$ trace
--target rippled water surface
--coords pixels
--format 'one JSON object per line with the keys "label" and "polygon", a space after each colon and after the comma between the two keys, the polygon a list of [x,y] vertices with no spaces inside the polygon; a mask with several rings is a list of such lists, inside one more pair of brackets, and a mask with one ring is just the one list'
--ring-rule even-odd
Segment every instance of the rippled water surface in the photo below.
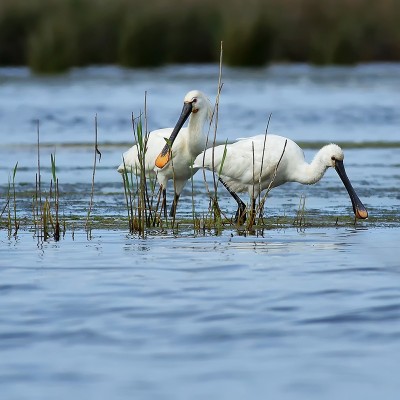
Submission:
{"label": "rippled water surface", "polygon": [[[26,69],[0,69],[0,183],[1,197],[0,212],[6,207],[6,195],[14,166],[18,162],[16,177],[17,208],[22,227],[16,236],[8,235],[4,211],[0,231],[0,385],[2,399],[249,399],[397,399],[400,388],[398,373],[400,366],[400,188],[400,64],[385,64],[340,68],[314,68],[301,65],[272,67],[258,70],[224,69],[218,136],[222,140],[264,132],[268,116],[272,113],[270,131],[304,143],[307,160],[315,154],[315,142],[345,143],[345,166],[351,180],[371,217],[354,225],[350,201],[335,172],[331,171],[315,186],[289,184],[273,190],[266,204],[267,230],[246,234],[232,228],[200,234],[187,225],[180,230],[151,231],[145,239],[128,233],[121,178],[115,170],[132,139],[130,116],[143,110],[146,90],[150,130],[175,124],[186,91],[195,88],[205,91],[214,101],[218,76],[218,66],[192,66],[132,71],[110,67],[79,70],[57,77],[34,77]],[[37,118],[40,122],[42,179],[45,192],[51,179],[50,153],[55,154],[61,195],[60,210],[68,228],[59,242],[39,240],[29,223],[37,166]],[[101,159],[96,171],[93,217],[106,219],[107,227],[96,224],[89,238],[82,228],[70,226],[74,218],[86,216],[90,196],[93,160],[94,118],[97,112]],[[193,208],[200,215],[208,210],[208,199],[201,174],[195,175],[193,200],[189,184],[182,195],[177,216],[191,219]],[[292,226],[302,195],[306,200],[305,226]],[[236,210],[228,194],[220,193],[221,207],[230,217]]]}
{"label": "rippled water surface", "polygon": [[83,398],[157,398],[161,399],[244,398],[336,398],[395,399],[400,388],[398,377],[400,342],[400,266],[393,250],[398,243],[399,229],[378,229],[310,229],[303,233],[293,230],[272,231],[262,238],[234,236],[187,238],[157,237],[141,240],[119,232],[100,232],[89,242],[84,234],[55,243],[34,246],[30,234],[23,234],[17,241],[1,239],[2,266],[0,292],[2,307],[0,331],[2,392],[6,399]]}

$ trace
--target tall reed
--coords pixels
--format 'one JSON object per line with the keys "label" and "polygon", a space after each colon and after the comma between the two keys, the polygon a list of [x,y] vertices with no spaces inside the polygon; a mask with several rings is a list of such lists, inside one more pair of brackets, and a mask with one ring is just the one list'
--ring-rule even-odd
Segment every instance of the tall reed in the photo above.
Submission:
{"label": "tall reed", "polygon": [[18,162],[17,162],[13,170],[12,183],[13,191],[13,195],[14,215],[14,236],[16,236],[19,228],[19,222],[17,219],[17,212],[16,195],[15,182],[15,178],[18,166]]}
{"label": "tall reed", "polygon": [[299,202],[298,211],[297,209],[296,215],[294,219],[293,224],[294,225],[301,228],[305,226],[306,222],[305,218],[306,212],[305,203],[306,199],[305,195],[301,195]]}
{"label": "tall reed", "polygon": [[54,196],[53,201],[55,213],[55,221],[53,225],[54,235],[55,242],[60,240],[60,233],[59,212],[59,190],[58,179],[56,175],[56,162],[55,155],[51,154],[51,163],[52,177],[54,184]]}
{"label": "tall reed", "polygon": [[41,223],[43,219],[42,216],[42,200],[41,179],[41,175],[40,152],[40,123],[37,119],[37,170],[35,182],[35,205],[34,207],[36,215],[34,219],[35,223],[35,228],[37,228],[37,232],[38,238],[42,238],[42,230],[43,224]]}
{"label": "tall reed", "polygon": [[[218,120],[218,116],[220,97],[223,86],[222,78],[223,54],[223,43],[221,40],[220,47],[219,66],[219,70],[217,90],[217,94],[207,135],[205,148],[210,147],[210,143],[211,141],[212,155],[212,165],[214,168],[214,149],[216,145],[217,139]],[[209,211],[212,219],[220,225],[222,222],[221,218],[222,214],[221,209],[219,205],[218,198],[218,183],[219,181],[215,173],[212,174],[213,182],[213,193],[210,189],[207,181],[205,168],[203,170],[203,178],[205,185],[206,190],[208,194],[210,202]],[[210,138],[210,134],[213,126],[213,132],[212,141]],[[203,156],[203,164],[204,162],[205,153]]]}
{"label": "tall reed", "polygon": [[[49,194],[42,191],[41,170],[40,143],[40,124],[37,120],[37,171],[35,177],[36,184],[32,207],[33,213],[33,222],[38,240],[46,240],[52,237],[56,241],[60,240],[59,202],[59,186],[56,171],[56,160],[55,155],[51,154],[51,171],[52,177],[50,181],[50,185]],[[52,205],[53,203],[54,211],[52,211]]]}
{"label": "tall reed", "polygon": [[237,66],[261,66],[273,62],[307,62],[319,64],[351,64],[357,62],[380,61],[400,61],[400,2],[396,0],[375,1],[365,0],[250,0],[245,3],[237,0],[204,1],[156,0],[147,3],[140,0],[2,0],[0,4],[0,65],[28,65],[36,72],[47,73],[63,71],[73,66],[96,64],[117,64],[133,67],[156,66],[173,63],[203,63],[218,62],[218,52],[215,45],[222,40],[225,44],[224,63]]}
{"label": "tall reed", "polygon": [[[124,171],[122,175],[124,188],[125,201],[128,217],[129,230],[131,233],[138,232],[143,238],[146,234],[146,229],[161,223],[161,220],[158,211],[159,202],[157,202],[157,207],[153,209],[155,192],[155,184],[154,179],[149,178],[146,174],[146,156],[148,135],[147,128],[147,121],[145,122],[146,130],[143,132],[142,113],[135,119],[132,113],[132,127],[134,135],[134,139],[138,150],[138,158],[139,164],[131,168],[125,164],[125,160],[123,158],[124,167]],[[147,120],[147,116],[145,112],[145,120]]]}
{"label": "tall reed", "polygon": [[91,236],[91,232],[90,225],[89,221],[91,212],[93,207],[94,194],[95,178],[96,169],[97,161],[97,155],[99,158],[99,163],[101,160],[101,153],[98,147],[98,130],[97,113],[95,116],[95,130],[94,153],[94,157],[92,174],[91,191],[90,198],[87,215],[85,225],[85,229],[88,235]]}
{"label": "tall reed", "polygon": [[[124,191],[126,206],[128,216],[128,220],[129,232],[132,233],[136,230],[134,226],[134,221],[133,202],[131,189],[131,185],[129,184],[129,180],[127,167],[125,163],[125,160],[123,160],[124,166],[124,170],[122,174]],[[133,173],[131,170],[131,176],[133,179]]]}
{"label": "tall reed", "polygon": [[7,199],[7,220],[8,236],[11,237],[12,233],[12,227],[11,210],[10,206],[11,192],[11,185],[10,178],[8,182]]}

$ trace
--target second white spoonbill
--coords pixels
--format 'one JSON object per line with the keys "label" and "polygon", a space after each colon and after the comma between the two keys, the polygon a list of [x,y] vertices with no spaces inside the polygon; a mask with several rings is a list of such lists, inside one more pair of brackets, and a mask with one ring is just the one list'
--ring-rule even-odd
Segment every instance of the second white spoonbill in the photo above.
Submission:
{"label": "second white spoonbill", "polygon": [[343,164],[344,154],[341,148],[335,144],[329,144],[321,148],[316,154],[311,163],[306,163],[303,151],[294,141],[281,136],[269,134],[240,139],[231,144],[217,146],[206,150],[196,158],[194,165],[197,169],[203,167],[219,174],[219,179],[233,197],[238,204],[238,209],[234,221],[245,221],[245,205],[235,192],[246,192],[251,196],[253,209],[257,197],[263,190],[279,186],[287,182],[298,182],[304,184],[314,184],[322,178],[329,167],[335,168],[349,195],[356,218],[364,219],[368,217],[368,212],[357,195],[348,178]]}
{"label": "second white spoonbill", "polygon": [[[192,164],[197,155],[205,149],[206,139],[206,122],[212,119],[212,107],[206,96],[198,90],[192,90],[186,94],[181,114],[174,128],[165,128],[150,132],[146,145],[144,169],[146,176],[156,176],[163,192],[163,208],[166,212],[166,192],[168,180],[174,179],[174,199],[171,207],[170,216],[175,216],[177,204],[181,193],[187,181],[199,169],[192,168]],[[135,145],[123,154],[123,161],[118,168],[118,172],[122,173],[126,168],[136,174],[140,174],[139,148]],[[189,116],[189,123],[187,128],[181,128]]]}

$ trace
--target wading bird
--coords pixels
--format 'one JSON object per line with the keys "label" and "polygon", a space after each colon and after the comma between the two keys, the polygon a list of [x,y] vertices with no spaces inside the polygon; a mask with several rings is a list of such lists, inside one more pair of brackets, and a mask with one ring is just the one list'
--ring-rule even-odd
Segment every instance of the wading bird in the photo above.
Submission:
{"label": "wading bird", "polygon": [[[201,92],[197,90],[192,90],[186,94],[181,114],[174,128],[166,128],[152,131],[148,136],[144,158],[144,169],[147,177],[156,176],[161,187],[163,198],[162,208],[166,214],[166,192],[168,180],[174,179],[174,199],[171,207],[170,216],[174,218],[179,197],[187,181],[199,168],[192,168],[193,161],[205,148],[208,128],[206,122],[211,122],[213,109],[207,97]],[[123,154],[123,161],[118,168],[118,172],[123,173],[125,169],[139,175],[141,169],[140,156],[140,150],[136,144]],[[188,128],[181,128],[189,116]]]}
{"label": "wading bird", "polygon": [[337,144],[329,144],[321,148],[316,154],[311,163],[306,163],[303,151],[294,141],[277,135],[268,134],[239,139],[232,144],[222,145],[207,149],[197,157],[194,163],[195,168],[205,168],[219,174],[219,179],[238,204],[235,221],[245,221],[245,204],[235,192],[248,192],[252,200],[252,206],[254,211],[256,198],[265,189],[279,186],[287,182],[298,182],[304,184],[314,184],[322,178],[329,167],[335,168],[350,197],[356,218],[364,219],[368,217],[368,212],[358,197],[347,176],[343,163],[344,155],[342,150]]}

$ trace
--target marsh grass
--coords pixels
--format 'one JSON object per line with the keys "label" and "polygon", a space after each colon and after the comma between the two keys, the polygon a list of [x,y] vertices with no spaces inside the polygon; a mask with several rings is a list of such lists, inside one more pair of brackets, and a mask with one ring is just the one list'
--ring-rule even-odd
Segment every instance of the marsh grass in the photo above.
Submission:
{"label": "marsh grass", "polygon": [[[206,212],[196,210],[196,201],[207,201],[207,196],[197,188],[192,177],[191,182],[191,217],[183,217],[178,215],[176,219],[165,218],[157,201],[161,195],[155,177],[149,178],[137,171],[127,171],[123,174],[125,205],[128,218],[122,216],[117,213],[113,215],[90,215],[88,240],[92,239],[92,229],[109,230],[126,229],[128,221],[128,229],[131,234],[142,238],[150,236],[171,233],[175,236],[184,235],[191,231],[193,235],[220,235],[226,232],[235,232],[240,235],[262,235],[270,229],[281,229],[293,227],[304,229],[314,226],[324,227],[345,226],[354,223],[349,216],[331,216],[325,213],[306,213],[305,197],[301,195],[299,205],[294,218],[285,212],[281,214],[269,214],[266,219],[262,213],[269,190],[269,187],[258,200],[255,217],[252,221],[251,207],[246,208],[248,213],[246,223],[240,225],[234,222],[225,208],[227,204],[224,199],[223,207],[219,204],[222,200],[220,191],[224,188],[219,188],[216,196],[209,197],[209,206]],[[50,154],[51,176],[49,185],[44,185],[39,178],[41,173],[40,150],[39,153],[38,171],[35,176],[34,190],[19,191],[17,183],[18,173],[18,163],[13,167],[5,192],[5,202],[1,210],[1,226],[6,228],[9,237],[16,236],[22,228],[34,227],[35,235],[40,242],[52,240],[59,242],[68,229],[74,239],[75,232],[81,229],[88,232],[88,215],[79,217],[71,208],[68,218],[61,216],[60,209],[61,199],[55,154]],[[372,211],[368,224],[400,224],[397,214],[373,216]],[[20,218],[25,212],[23,204],[32,204],[32,218]],[[219,212],[214,209],[215,202],[218,202]],[[256,175],[254,184],[258,186],[258,179]],[[92,208],[97,207],[93,197]],[[68,203],[68,197],[64,194],[64,201]],[[138,131],[139,120],[134,130]],[[144,140],[145,134],[137,138]],[[32,200],[27,202],[23,198]],[[141,178],[146,181],[141,183]]]}
{"label": "marsh grass", "polygon": [[59,209],[59,188],[58,179],[56,173],[56,160],[55,155],[51,154],[51,162],[52,178],[53,176],[50,186],[50,199],[51,197],[51,189],[54,183],[53,205],[54,209],[55,219],[53,225],[53,229],[54,233],[53,234],[55,242],[60,240],[60,232]]}
{"label": "marsh grass", "polygon": [[218,50],[215,45],[223,40],[225,44],[225,64],[239,66],[261,66],[273,62],[306,62],[318,64],[352,64],[358,62],[383,61],[400,61],[400,3],[396,0],[375,1],[365,0],[249,0],[245,3],[235,0],[204,0],[200,2],[175,0],[153,0],[149,3],[138,0],[2,0],[0,6],[0,65],[28,65],[35,71],[41,73],[61,72],[71,67],[95,64],[118,64],[131,67],[145,67],[176,63],[205,63],[218,62]]}
{"label": "marsh grass", "polygon": [[306,201],[306,197],[305,195],[301,195],[299,200],[299,204],[298,209],[296,213],[296,215],[293,221],[293,225],[297,227],[302,228],[306,226],[306,209],[305,205]]}
{"label": "marsh grass", "polygon": [[[260,212],[264,207],[269,191],[268,187],[257,203],[255,220],[251,220],[251,207],[247,207],[248,219],[243,225],[236,224],[227,214],[225,201],[221,213],[216,215],[213,206],[214,197],[209,198],[209,206],[208,211],[199,213],[196,209],[197,196],[207,202],[207,196],[196,187],[192,177],[191,184],[191,217],[178,217],[173,221],[168,218],[164,218],[163,214],[156,204],[160,194],[157,183],[154,178],[142,177],[147,180],[144,186],[140,184],[141,177],[140,172],[126,171],[123,175],[126,207],[128,218],[117,215],[96,215],[90,217],[90,233],[95,229],[109,230],[126,229],[126,223],[128,219],[129,232],[139,237],[172,233],[175,236],[186,235],[189,230],[195,235],[220,235],[226,232],[235,232],[239,235],[262,235],[270,229],[284,229],[292,227],[303,229],[310,227],[324,227],[347,226],[353,223],[353,219],[346,215],[340,216],[327,214],[323,212],[306,213],[306,196],[300,196],[298,208],[294,217],[284,212],[280,214],[270,212],[267,218]],[[18,218],[18,204],[24,204],[23,198],[32,198],[32,220],[24,219],[22,224],[34,224],[37,238],[46,241],[50,240],[59,241],[68,228],[73,238],[76,231],[82,229],[87,231],[87,216],[77,217],[72,209],[68,218],[60,218],[60,193],[57,174],[55,155],[51,154],[51,178],[49,188],[41,186],[40,193],[38,189],[38,174],[36,174],[36,191],[32,194],[30,190],[18,193],[17,178],[18,162],[10,174],[6,194],[5,204],[1,211],[2,226],[6,227],[9,237],[15,236],[21,229],[21,218]],[[389,215],[375,215],[372,211],[368,224],[400,224],[397,214]],[[219,191],[215,201],[222,202]],[[148,200],[144,191],[144,187],[148,187]],[[143,203],[148,210],[141,209]],[[255,186],[259,183],[256,175]],[[92,233],[86,237],[92,239]],[[41,196],[43,201],[39,207]],[[228,195],[223,194],[226,200]],[[95,201],[92,207],[96,207]],[[23,214],[24,210],[20,208]]]}
{"label": "marsh grass", "polygon": [[[16,192],[15,187],[15,177],[18,165],[18,161],[13,170],[12,177],[9,176],[8,181],[6,197],[6,202],[4,206],[0,215],[1,219],[6,211],[6,224],[9,238],[11,237],[14,225],[14,236],[16,236],[19,228],[19,222],[17,218]],[[11,202],[13,202],[13,212],[12,214],[11,207]]]}
{"label": "marsh grass", "polygon": [[[294,219],[285,214],[264,216],[264,208],[286,148],[285,143],[270,184],[255,200],[255,208],[247,206],[247,216],[245,224],[237,224],[220,204],[221,200],[218,179],[222,172],[226,157],[227,141],[226,143],[221,168],[213,175],[213,189],[208,192],[209,205],[206,212],[197,212],[196,205],[197,195],[193,177],[191,179],[191,217],[167,218],[161,205],[161,192],[155,176],[149,177],[145,174],[146,153],[148,136],[147,129],[147,116],[141,114],[135,119],[132,113],[132,127],[135,141],[138,145],[140,164],[137,170],[133,171],[126,168],[122,176],[127,217],[103,215],[93,216],[91,212],[96,205],[94,198],[94,187],[97,157],[101,155],[98,148],[97,133],[97,115],[95,121],[94,159],[89,206],[86,217],[79,217],[72,212],[68,219],[60,216],[60,197],[59,180],[57,173],[56,154],[50,153],[51,177],[49,185],[44,185],[41,178],[40,125],[37,121],[37,170],[35,177],[34,190],[18,193],[17,181],[18,161],[9,176],[4,205],[1,210],[2,226],[6,226],[9,237],[17,235],[21,228],[18,205],[24,203],[18,201],[18,197],[31,199],[32,209],[32,219],[25,219],[26,224],[32,224],[38,240],[50,240],[59,241],[69,228],[73,238],[76,229],[85,229],[88,239],[92,239],[92,229],[124,229],[128,221],[128,232],[143,238],[149,235],[172,232],[176,236],[191,230],[194,235],[219,235],[226,231],[234,231],[241,235],[262,235],[265,230],[286,228],[292,226],[303,229],[309,226],[341,226],[349,223],[349,216],[341,217],[306,213],[305,197],[301,195],[299,205]],[[397,216],[390,215],[382,218],[389,224],[400,223]],[[253,169],[253,187],[260,185],[260,178]],[[207,196],[202,191],[198,197],[207,201]],[[214,133],[213,146],[215,145],[216,130]],[[142,123],[143,116],[145,120],[145,130]],[[219,82],[218,91],[223,87]],[[268,124],[265,134],[267,136]],[[264,141],[264,153],[266,142]]]}
{"label": "marsh grass", "polygon": [[[51,153],[50,157],[51,169],[51,178],[48,192],[42,192],[41,169],[40,144],[40,124],[37,120],[37,171],[35,177],[35,192],[32,198],[32,221],[38,240],[47,240],[52,237],[56,242],[60,240],[61,227],[60,223],[59,208],[60,195],[59,190],[59,184],[57,176],[56,156]],[[65,234],[65,221],[63,224]]]}
{"label": "marsh grass", "polygon": [[137,233],[143,237],[146,235],[146,230],[155,227],[163,227],[168,221],[166,215],[163,221],[162,213],[165,209],[166,205],[161,201],[162,193],[161,189],[157,190],[156,177],[152,176],[149,177],[146,173],[146,157],[148,134],[147,128],[146,95],[145,97],[145,130],[143,130],[142,113],[136,119],[133,114],[131,119],[134,138],[138,151],[138,155],[139,165],[134,169],[127,167],[123,158],[124,168],[122,176],[126,209],[128,218],[128,224],[130,233]]}
{"label": "marsh grass", "polygon": [[[58,179],[56,172],[56,160],[55,155],[51,154],[51,171],[52,177],[50,181],[48,192],[42,192],[40,189],[40,197],[44,195],[44,200],[32,207],[36,210],[36,215],[34,212],[34,220],[35,230],[37,230],[38,239],[45,240],[51,238],[56,241],[60,241],[61,228],[59,212],[59,203],[60,199]],[[65,232],[65,223],[64,225],[64,234]]]}

